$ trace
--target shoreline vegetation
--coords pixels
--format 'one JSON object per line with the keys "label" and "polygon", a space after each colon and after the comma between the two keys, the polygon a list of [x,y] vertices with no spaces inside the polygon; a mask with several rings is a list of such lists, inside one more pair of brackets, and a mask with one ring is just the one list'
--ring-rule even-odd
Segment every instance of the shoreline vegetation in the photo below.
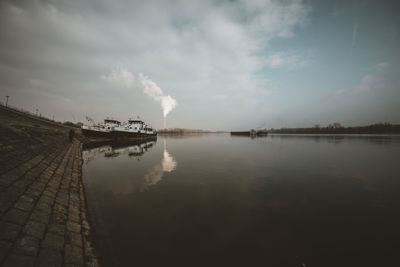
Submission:
{"label": "shoreline vegetation", "polygon": [[320,127],[318,124],[313,127],[307,128],[288,128],[272,129],[268,130],[269,133],[278,134],[400,134],[400,124],[382,123],[378,123],[365,126],[344,127],[339,123],[329,124],[327,127]]}
{"label": "shoreline vegetation", "polygon": [[[326,135],[339,134],[400,134],[400,124],[393,124],[384,122],[386,123],[377,123],[365,126],[357,126],[345,127],[338,123],[334,123],[324,127],[317,125],[313,127],[297,128],[285,128],[273,129],[275,128],[261,130],[264,132],[271,134],[312,134],[321,135],[328,134]],[[169,128],[165,129],[160,129],[156,132],[161,135],[181,135],[196,134],[219,133],[229,133],[229,131],[212,131],[197,129],[173,128]]]}

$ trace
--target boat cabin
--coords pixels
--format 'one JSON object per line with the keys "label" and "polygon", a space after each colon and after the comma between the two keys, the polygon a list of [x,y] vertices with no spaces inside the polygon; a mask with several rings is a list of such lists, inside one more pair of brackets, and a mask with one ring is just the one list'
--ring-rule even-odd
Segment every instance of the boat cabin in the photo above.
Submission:
{"label": "boat cabin", "polygon": [[107,130],[111,130],[114,127],[118,126],[122,123],[120,121],[112,119],[105,119],[104,122],[104,128],[109,129]]}
{"label": "boat cabin", "polygon": [[107,124],[114,124],[118,125],[122,123],[121,122],[117,120],[109,119],[105,119],[104,122],[105,124],[109,123]]}
{"label": "boat cabin", "polygon": [[139,131],[139,130],[143,129],[145,124],[144,123],[143,121],[139,120],[128,120],[129,127],[128,125],[129,130]]}

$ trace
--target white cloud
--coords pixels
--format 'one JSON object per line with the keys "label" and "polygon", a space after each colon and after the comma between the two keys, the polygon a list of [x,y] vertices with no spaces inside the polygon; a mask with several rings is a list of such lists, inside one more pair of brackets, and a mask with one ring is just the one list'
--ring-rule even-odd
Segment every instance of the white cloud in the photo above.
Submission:
{"label": "white cloud", "polygon": [[384,87],[385,85],[384,75],[387,70],[389,66],[389,62],[383,62],[376,64],[372,67],[370,71],[362,77],[360,82],[351,88],[345,89],[336,90],[334,94],[340,95],[352,93],[350,94],[357,94],[364,93],[372,91],[377,90]]}
{"label": "white cloud", "polygon": [[131,88],[134,82],[134,76],[131,72],[126,69],[122,67],[115,68],[117,69],[112,70],[110,74],[108,75],[101,75],[100,78],[106,81],[122,88]]}
{"label": "white cloud", "polygon": [[309,61],[303,58],[298,54],[292,51],[289,51],[285,52],[277,52],[267,57],[266,63],[268,67],[272,69],[283,68],[288,68],[290,69],[299,67],[303,67],[307,65]]}

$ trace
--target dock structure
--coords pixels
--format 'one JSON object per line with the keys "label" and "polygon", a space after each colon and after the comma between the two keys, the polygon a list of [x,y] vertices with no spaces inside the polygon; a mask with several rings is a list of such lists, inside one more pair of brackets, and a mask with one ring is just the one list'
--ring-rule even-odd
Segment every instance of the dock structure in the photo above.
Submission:
{"label": "dock structure", "polygon": [[251,134],[251,132],[249,131],[234,131],[229,133],[232,135],[243,136],[250,136]]}
{"label": "dock structure", "polygon": [[94,251],[90,236],[91,231],[88,217],[85,194],[82,178],[82,143],[76,138],[70,143],[68,139],[69,128],[44,123],[39,120],[19,114],[1,107],[0,112],[0,248],[0,266],[98,266],[98,260]]}
{"label": "dock structure", "polygon": [[251,129],[253,130],[247,131],[232,131],[229,133],[233,136],[267,136],[268,134],[267,130],[256,130],[258,131]]}

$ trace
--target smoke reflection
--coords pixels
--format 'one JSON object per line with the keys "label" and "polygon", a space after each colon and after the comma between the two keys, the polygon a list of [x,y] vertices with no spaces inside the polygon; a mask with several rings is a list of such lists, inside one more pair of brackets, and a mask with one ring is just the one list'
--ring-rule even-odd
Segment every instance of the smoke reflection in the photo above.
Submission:
{"label": "smoke reflection", "polygon": [[[140,140],[133,145],[126,147],[119,147],[111,144],[97,147],[87,148],[83,151],[84,164],[88,165],[97,158],[103,158],[100,169],[106,167],[107,171],[102,173],[97,173],[96,179],[91,180],[92,183],[102,184],[107,190],[111,191],[115,194],[128,194],[134,192],[144,192],[150,187],[159,183],[162,179],[165,173],[175,171],[177,164],[175,159],[167,150],[165,136],[163,139],[163,146],[161,162],[144,168],[139,165],[133,164],[132,160],[140,162],[145,153],[149,151],[153,147],[156,142],[155,140],[149,141]],[[142,166],[146,165],[148,161],[146,159]]]}
{"label": "smoke reflection", "polygon": [[163,140],[164,142],[164,146],[163,157],[161,163],[156,165],[145,175],[144,180],[143,187],[142,185],[141,191],[144,191],[148,189],[148,187],[155,185],[160,182],[165,172],[171,172],[176,169],[177,163],[173,156],[167,151],[166,146],[166,141],[165,136]]}

